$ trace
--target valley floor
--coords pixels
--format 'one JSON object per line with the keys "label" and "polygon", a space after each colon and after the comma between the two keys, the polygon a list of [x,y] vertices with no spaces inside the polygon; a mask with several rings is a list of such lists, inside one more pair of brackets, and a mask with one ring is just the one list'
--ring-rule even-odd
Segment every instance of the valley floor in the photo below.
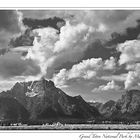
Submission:
{"label": "valley floor", "polygon": [[140,124],[129,124],[131,125],[125,124],[64,124],[66,125],[58,124],[47,125],[49,124],[45,125],[33,125],[27,126],[23,125],[19,126],[0,126],[0,130],[140,130]]}

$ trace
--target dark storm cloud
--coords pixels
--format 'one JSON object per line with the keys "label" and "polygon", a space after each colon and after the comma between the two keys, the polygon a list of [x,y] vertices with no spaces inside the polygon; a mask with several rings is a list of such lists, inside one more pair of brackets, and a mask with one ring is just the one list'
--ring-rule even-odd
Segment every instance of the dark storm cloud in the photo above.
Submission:
{"label": "dark storm cloud", "polygon": [[23,24],[28,27],[25,31],[24,33],[19,36],[15,38],[13,38],[11,39],[9,44],[13,47],[24,46],[31,46],[33,45],[34,35],[32,34],[32,30],[39,28],[50,27],[52,27],[58,30],[60,30],[61,27],[65,25],[65,21],[63,19],[56,17],[52,18],[44,19],[40,19],[24,18],[23,20]]}
{"label": "dark storm cloud", "polygon": [[[85,52],[83,59],[86,59],[94,57],[95,58],[101,57],[103,59],[107,59],[111,56],[115,57],[117,61],[119,58],[121,53],[116,50],[116,48],[117,44],[122,43],[128,40],[133,40],[139,38],[140,30],[140,20],[137,20],[137,26],[135,27],[130,27],[126,28],[124,32],[123,33],[119,33],[115,32],[111,34],[111,39],[102,41],[98,39],[98,40],[95,41],[91,44],[89,46]],[[124,67],[123,68],[124,70]]]}
{"label": "dark storm cloud", "polygon": [[33,44],[34,37],[31,32],[33,31],[30,29],[26,29],[26,31],[22,34],[21,34],[18,36],[13,38],[9,41],[9,45],[13,47],[26,46],[32,46]]}
{"label": "dark storm cloud", "polygon": [[[77,14],[82,12],[84,11],[59,11],[43,10],[37,11],[39,10],[32,11],[26,10],[24,11],[23,12],[22,10],[24,19],[23,20],[24,25],[29,27],[31,29],[30,30],[28,33],[26,32],[20,36],[15,39],[13,39],[10,41],[10,45],[14,46],[12,47],[23,46],[32,46],[33,44],[34,37],[32,36],[30,36],[30,31],[34,29],[38,28],[49,27],[47,26],[52,27],[59,30],[61,26],[63,26],[65,23],[64,19],[58,17],[65,17],[68,13]],[[114,33],[112,34],[112,38],[108,40],[106,40],[106,43],[100,43],[100,41],[94,41],[94,38],[92,44],[90,44],[85,53],[84,59],[95,57],[101,57],[104,59],[110,58],[109,57],[113,54],[118,60],[119,55],[120,54],[116,52],[115,49],[109,49],[105,47],[107,46],[111,46],[124,41],[125,40],[129,39],[134,38],[138,35],[139,31],[136,26],[132,28],[128,28],[126,29],[126,33],[122,34],[118,33]],[[97,19],[93,21],[93,23],[99,22],[99,21],[104,23],[107,25],[108,25],[110,31],[112,28],[116,28],[118,27],[113,25],[116,24],[120,24],[126,21],[132,14],[136,12],[137,11],[129,10],[125,10],[127,11],[121,10],[114,11],[110,10],[108,10],[102,11],[104,10],[101,10],[97,11],[89,11],[94,13],[93,14],[93,15],[97,15]],[[135,21],[134,21],[129,25],[131,26],[133,25],[134,26]],[[57,17],[50,18],[50,15],[55,16],[59,16]],[[80,18],[81,17],[81,13],[78,17]],[[126,26],[127,28],[129,24],[126,24]],[[125,28],[124,25],[121,26],[125,29]],[[138,31],[133,31],[133,29]],[[58,24],[58,23],[62,23],[63,24]],[[90,20],[91,24],[93,24],[92,23]]]}
{"label": "dark storm cloud", "polygon": [[103,41],[97,40],[96,41],[89,45],[86,51],[85,51],[83,59],[87,59],[95,57],[93,58],[99,58],[100,57],[104,60],[110,58],[110,56],[112,56],[116,57],[117,56],[117,52],[115,48],[106,48],[102,42]]}
{"label": "dark storm cloud", "polygon": [[104,44],[106,45],[104,46],[108,46],[117,45],[118,43],[122,43],[128,40],[132,40],[137,39],[138,35],[139,37],[140,31],[140,20],[137,20],[137,26],[136,27],[132,27],[126,28],[125,32],[121,34],[116,32],[112,33],[111,36],[112,38]]}
{"label": "dark storm cloud", "polygon": [[61,27],[62,26],[66,23],[65,22],[62,18],[56,17],[52,18],[44,19],[39,19],[25,18],[23,20],[23,24],[27,26],[33,30],[34,29],[46,27],[52,27],[59,30]]}

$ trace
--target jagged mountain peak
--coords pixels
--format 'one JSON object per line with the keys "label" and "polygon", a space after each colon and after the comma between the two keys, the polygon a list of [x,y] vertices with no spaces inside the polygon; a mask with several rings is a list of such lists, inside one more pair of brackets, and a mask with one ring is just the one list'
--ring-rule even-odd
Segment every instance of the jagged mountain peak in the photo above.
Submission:
{"label": "jagged mountain peak", "polygon": [[48,90],[55,90],[56,88],[54,82],[50,80],[45,80],[44,78],[40,78],[42,79],[34,81],[22,82],[18,82],[11,88],[13,89],[11,89],[14,94],[16,94],[17,90],[18,92],[23,91],[21,92],[27,96],[32,97],[33,97],[37,95],[39,95],[47,93]]}
{"label": "jagged mountain peak", "polygon": [[40,80],[31,81],[27,82],[23,82],[23,84],[25,84],[29,86],[34,86],[32,85],[36,84],[45,88],[46,87],[55,87],[55,85],[53,81],[44,79],[45,78],[41,78]]}
{"label": "jagged mountain peak", "polygon": [[53,118],[62,118],[83,119],[92,118],[96,119],[101,117],[101,116],[97,109],[93,107],[92,107],[86,102],[84,100],[80,95],[78,96],[73,97],[68,95],[60,89],[56,87],[52,80],[46,80],[42,77],[40,80],[25,82],[18,82],[14,85],[12,89],[4,93],[5,94],[13,98],[19,102],[29,113],[30,119],[33,120]]}

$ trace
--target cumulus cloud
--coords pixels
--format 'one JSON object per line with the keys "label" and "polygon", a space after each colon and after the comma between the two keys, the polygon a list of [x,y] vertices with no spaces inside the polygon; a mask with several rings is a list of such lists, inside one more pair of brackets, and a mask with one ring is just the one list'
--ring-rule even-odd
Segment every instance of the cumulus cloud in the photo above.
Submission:
{"label": "cumulus cloud", "polygon": [[104,38],[109,37],[110,37],[111,33],[114,32],[123,32],[128,27],[135,27],[137,24],[136,20],[140,18],[139,17],[140,12],[138,9],[137,11],[133,10],[40,10],[40,12],[39,12],[36,10],[31,11],[27,10],[22,11],[25,17],[30,17],[38,19],[41,19],[53,17],[55,16],[71,20],[71,24],[75,24],[83,22],[88,25],[93,26],[103,31],[103,32],[106,31],[106,34],[103,35]]}
{"label": "cumulus cloud", "polygon": [[139,81],[138,74],[134,71],[129,71],[129,72],[126,79],[125,84],[125,89],[133,88],[131,87],[134,86],[138,85],[137,81],[138,82]]}
{"label": "cumulus cloud", "polygon": [[[87,49],[89,44],[95,41],[97,38],[104,39],[108,38],[114,31],[119,31],[117,32],[125,31],[126,28],[130,26],[136,26],[137,24],[136,20],[138,17],[140,11],[124,11],[118,10],[120,11],[104,10],[100,11],[92,10],[84,10],[80,11],[72,10],[57,10],[53,11],[49,10],[50,11],[40,11],[39,13],[36,11],[22,11],[24,17],[36,18],[41,19],[48,18],[56,16],[66,20],[66,24],[60,30],[60,34],[58,34],[58,31],[52,28],[45,28],[33,30],[37,35],[34,40],[33,47],[30,48],[26,57],[26,59],[32,59],[38,62],[41,69],[41,76],[45,76],[48,78],[52,78],[52,76],[55,72],[56,69],[60,67],[64,64],[68,62],[73,62],[75,63],[79,61],[84,57],[84,53]],[[104,69],[108,70],[112,70],[112,68],[116,66],[114,57],[110,57],[110,60],[105,62]],[[88,71],[86,77],[92,77],[95,73]],[[28,13],[29,15],[25,14]]]}
{"label": "cumulus cloud", "polygon": [[111,70],[113,70],[116,66],[116,59],[115,61],[114,57],[110,57],[110,59],[107,59],[104,64],[104,69]]}
{"label": "cumulus cloud", "polygon": [[129,65],[130,71],[128,72],[124,85],[125,83],[125,89],[130,89],[134,87],[139,87],[140,85],[140,63],[135,63],[137,64]]}
{"label": "cumulus cloud", "polygon": [[76,25],[72,25],[67,21],[65,26],[63,26],[60,30],[60,34],[58,34],[58,30],[48,27],[49,28],[37,29],[33,30],[33,32],[38,35],[36,35],[33,43],[34,45],[30,48],[26,57],[26,59],[32,59],[36,61],[38,61],[38,63],[41,69],[42,75],[43,76],[45,76],[47,73],[47,76],[51,77],[51,76],[54,72],[55,68],[56,68],[62,65],[62,64],[70,61],[71,62],[75,62],[79,60],[82,56],[88,45],[92,40],[93,37],[98,31],[92,27],[87,25],[83,23],[80,23]]}
{"label": "cumulus cloud", "polygon": [[[104,83],[100,83],[99,89],[103,91],[110,90],[114,90],[120,89],[118,85],[116,85],[115,81],[124,82],[126,89],[139,84],[139,74],[140,76],[139,67],[140,52],[139,45],[140,45],[139,40],[132,40],[118,45],[117,50],[120,55],[118,65],[117,60],[112,53],[112,49],[105,48],[103,45],[104,42],[110,38],[112,33],[115,32],[124,33],[127,27],[136,27],[138,22],[136,21],[139,17],[140,11],[131,11],[127,10],[123,11],[119,10],[118,11],[110,10],[47,10],[49,11],[43,10],[45,11],[21,11],[23,12],[15,11],[1,11],[0,16],[3,20],[0,21],[0,49],[1,47],[0,53],[2,54],[6,53],[8,48],[4,49],[12,35],[14,35],[25,30],[25,27],[22,22],[23,18],[31,18],[28,20],[28,25],[34,26],[31,28],[32,36],[31,43],[29,39],[28,33],[22,36],[22,38],[26,43],[28,40],[31,45],[33,40],[33,46],[29,46],[21,41],[22,47],[17,45],[16,48],[10,48],[10,52],[1,57],[0,58],[0,75],[4,78],[9,78],[19,76],[18,78],[23,76],[23,79],[34,80],[43,76],[50,79],[53,79],[56,85],[66,86],[68,81],[77,79],[92,80],[96,82],[96,80],[109,81],[106,86]],[[48,24],[44,26],[44,21],[55,16],[60,17],[60,19],[64,19],[67,23],[62,25],[56,24],[54,26],[48,27]],[[119,66],[122,67],[122,65],[126,65],[125,69],[129,71],[128,75],[127,73],[123,74],[115,75],[114,72]],[[64,64],[68,64],[69,63],[73,63],[67,69]],[[21,59],[21,53],[25,53]],[[40,23],[38,25],[36,21]],[[99,43],[97,39],[100,39]],[[93,43],[97,41],[98,43]]]}
{"label": "cumulus cloud", "polygon": [[105,85],[102,85],[97,88],[95,88],[91,91],[93,92],[102,91],[115,90],[120,90],[121,87],[117,85],[116,84],[113,80],[109,82]]}
{"label": "cumulus cloud", "polygon": [[77,46],[80,50],[80,46],[82,49],[85,49],[87,41],[89,41],[91,33],[95,32],[95,29],[90,26],[88,26],[85,24],[84,23],[78,24],[75,26],[70,25],[69,21],[68,23],[67,21],[66,26],[65,26],[61,28],[61,32],[59,38],[59,42],[58,40],[55,44],[54,52],[59,52],[64,51],[68,49],[77,48]]}
{"label": "cumulus cloud", "polygon": [[92,59],[84,60],[78,64],[73,65],[73,67],[69,70],[64,69],[60,70],[60,72],[54,76],[54,81],[56,84],[60,82],[59,81],[61,78],[63,82],[64,80],[63,84],[66,80],[77,78],[81,78],[88,79],[95,77],[93,76],[96,76],[96,71],[100,69],[102,66],[102,60],[101,58],[97,59],[93,59],[95,58]]}
{"label": "cumulus cloud", "polygon": [[138,86],[140,82],[140,69],[139,71],[140,67],[140,40],[130,40],[132,41],[127,41],[118,45],[118,51],[122,52],[121,53],[119,60],[119,64],[121,65],[125,64],[126,68],[128,71],[127,76],[124,82],[125,88],[126,89],[130,89],[135,86]]}
{"label": "cumulus cloud", "polygon": [[73,67],[69,70],[63,69],[61,69],[59,73],[55,74],[54,73],[53,79],[56,85],[60,86],[65,84],[68,80],[78,78],[76,79],[80,78],[85,79],[87,80],[92,79],[96,78],[95,79],[99,76],[99,78],[102,74],[103,75],[108,72],[109,74],[109,71],[115,69],[115,62],[113,57],[112,57],[108,60],[103,61],[101,58],[95,58],[84,60],[81,62],[72,66]]}
{"label": "cumulus cloud", "polygon": [[139,48],[140,44],[140,40],[130,40],[132,41],[127,41],[118,45],[118,51],[121,52],[120,59],[119,58],[119,63],[120,65],[124,64],[131,63],[139,62],[140,60],[140,46]]}
{"label": "cumulus cloud", "polygon": [[[81,94],[86,99],[92,99],[90,98],[105,100],[114,99],[121,94],[122,88],[129,89],[136,86],[140,86],[140,57],[139,40],[137,37],[140,31],[140,22],[135,20],[139,19],[140,11],[128,10],[74,10],[32,10],[28,11],[3,11],[0,14],[1,19],[0,24],[0,54],[3,56],[0,56],[0,90],[5,90],[13,86],[15,82],[20,81],[36,80],[43,76],[47,79],[51,79],[55,82],[56,86],[63,87],[66,92],[71,93],[68,95],[74,95]],[[10,48],[6,48],[11,37],[21,33],[18,37],[13,38]],[[116,49],[118,42],[123,44],[119,44],[116,51]]]}
{"label": "cumulus cloud", "polygon": [[[105,49],[103,50],[104,46],[98,47],[98,52],[96,51],[96,47],[92,46],[93,47],[89,47],[91,43],[93,43],[96,39],[100,39],[104,41],[109,39],[110,38],[112,33],[116,31],[119,32],[124,32],[126,28],[131,26],[134,27],[138,24],[136,20],[138,19],[139,11],[127,10],[126,11],[120,10],[114,11],[116,10],[45,10],[39,11],[39,12],[35,10],[34,11],[30,11],[26,10],[28,11],[22,11],[25,18],[28,18],[37,19],[43,20],[47,18],[51,18],[56,16],[68,21],[65,26],[63,26],[60,30],[60,35],[56,34],[57,38],[59,38],[54,44],[53,50],[51,50],[52,52],[49,57],[46,54],[47,61],[44,61],[49,64],[44,63],[39,66],[43,65],[43,66],[42,70],[45,76],[45,71],[47,71],[48,78],[51,78],[56,69],[60,67],[64,68],[66,67],[61,65],[68,63],[72,64],[71,65],[71,66],[77,62],[82,60],[83,57],[85,59],[94,57],[98,58],[99,57],[103,57],[107,59],[112,55],[112,50],[114,54],[114,50]],[[31,56],[31,48],[29,52],[27,57],[28,59],[30,54]],[[37,32],[43,32],[40,28]],[[104,54],[101,52],[105,51]],[[33,51],[34,49],[36,47],[33,47]],[[34,46],[36,46],[35,43]],[[93,49],[88,49],[91,48]],[[99,51],[102,50],[104,51]],[[100,54],[97,53],[99,52]],[[111,68],[111,63],[110,66]]]}

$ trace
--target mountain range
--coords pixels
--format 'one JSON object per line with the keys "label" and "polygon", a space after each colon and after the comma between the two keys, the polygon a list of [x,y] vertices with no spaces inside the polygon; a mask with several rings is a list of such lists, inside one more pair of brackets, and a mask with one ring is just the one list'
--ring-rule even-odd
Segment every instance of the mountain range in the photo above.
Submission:
{"label": "mountain range", "polygon": [[30,120],[34,121],[52,119],[78,119],[76,120],[85,119],[83,120],[90,119],[97,119],[101,117],[101,116],[97,108],[89,105],[81,96],[78,96],[72,97],[63,92],[62,90],[56,87],[52,81],[48,81],[44,79],[40,79],[42,80],[34,81],[17,83],[9,90],[0,94],[0,119],[3,120],[12,120],[16,121],[20,120]]}
{"label": "mountain range", "polygon": [[96,102],[94,103],[89,103],[90,105],[95,107],[98,108],[98,109],[100,113],[101,114],[108,120],[126,121],[139,121],[140,119],[140,91],[138,90],[129,90],[127,91],[126,92],[126,93],[122,95],[121,99],[117,100],[116,102],[111,100],[103,104],[103,103]]}
{"label": "mountain range", "polygon": [[0,121],[10,121],[19,122],[29,121],[52,120],[89,120],[100,120],[104,119],[109,120],[115,120],[120,121],[125,120],[129,121],[136,120],[136,121],[140,120],[140,90],[132,90],[126,91],[126,93],[122,95],[121,99],[116,101],[110,100],[105,103],[93,102],[86,102],[80,95],[72,97],[68,95],[60,89],[56,87],[52,81],[50,81],[43,79],[37,81],[21,82],[17,82],[10,90],[1,92],[0,95]]}

